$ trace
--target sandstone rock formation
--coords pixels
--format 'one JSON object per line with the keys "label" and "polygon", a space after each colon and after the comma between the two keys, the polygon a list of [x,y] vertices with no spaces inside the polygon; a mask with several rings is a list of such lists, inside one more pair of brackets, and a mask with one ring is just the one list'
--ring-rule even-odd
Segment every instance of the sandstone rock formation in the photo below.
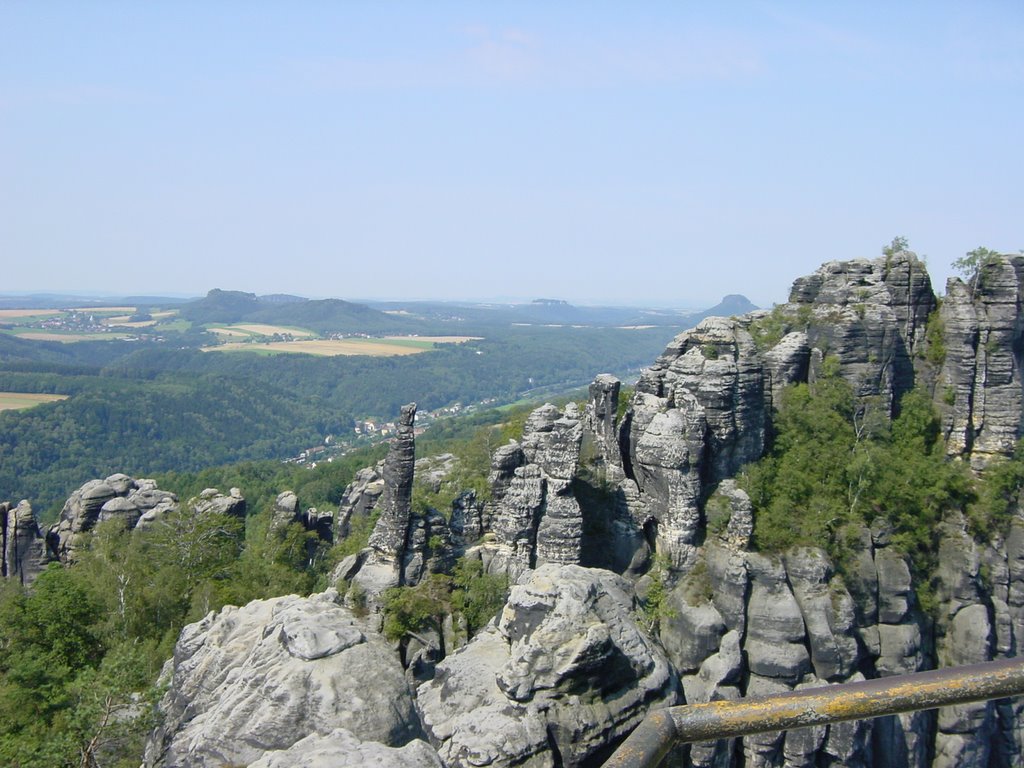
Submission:
{"label": "sandstone rock formation", "polygon": [[229,606],[183,629],[166,673],[170,687],[160,705],[162,724],[151,736],[146,749],[146,768],[210,768],[231,764],[249,764],[265,757],[268,765],[279,765],[282,757],[272,751],[314,749],[309,742],[297,748],[295,744],[309,736],[329,737],[335,743],[348,744],[347,736],[332,735],[339,728],[359,735],[359,740],[392,747],[403,747],[420,734],[420,727],[403,671],[389,646],[376,633],[364,630],[350,613],[338,604],[337,592],[332,590],[306,598],[291,596],[253,602],[241,608]]}
{"label": "sandstone rock formation", "polygon": [[288,749],[271,751],[251,764],[247,768],[363,768],[367,766],[379,766],[389,768],[444,768],[436,752],[423,741],[415,740],[400,748],[391,747],[375,742],[363,742],[350,731],[339,728],[324,736],[312,734],[300,740]]}
{"label": "sandstone rock formation", "polygon": [[[73,562],[82,534],[92,529],[98,522],[117,518],[122,519],[127,530],[150,524],[164,514],[177,508],[178,500],[176,495],[157,489],[155,481],[143,479],[137,480],[123,474],[114,474],[105,479],[91,480],[72,493],[66,502],[57,523],[50,527],[46,535],[47,544],[52,555],[64,563]],[[213,504],[212,496],[206,500]],[[241,510],[244,515],[244,501]]]}
{"label": "sandstone rock formation", "polygon": [[548,562],[567,564],[580,563],[582,548],[582,514],[571,485],[578,463],[583,427],[578,409],[572,403],[562,412],[549,403],[531,412],[526,422],[521,443],[511,442],[494,453],[490,478],[492,498],[484,513],[495,544],[487,553],[488,568],[493,572],[507,572],[512,580],[529,569]]}
{"label": "sandstone rock formation", "polygon": [[943,405],[948,449],[951,454],[970,457],[973,466],[978,469],[994,456],[1010,454],[1021,435],[1022,386],[1021,361],[1024,342],[1024,256],[997,257],[983,265],[977,280],[969,285],[955,278],[948,282],[940,315],[945,349],[945,359],[938,382],[937,393]]}
{"label": "sandstone rock formation", "polygon": [[455,551],[447,518],[436,510],[412,513],[412,490],[415,468],[415,448],[414,425],[416,406],[411,404],[402,407],[398,431],[379,470],[362,471],[355,484],[346,489],[346,499],[339,516],[344,516],[342,527],[347,528],[353,513],[368,514],[375,509],[380,513],[370,537],[368,547],[343,561],[331,576],[331,583],[339,585],[344,581],[355,587],[349,602],[357,599],[374,613],[380,613],[382,594],[391,587],[416,585],[427,573],[451,570]]}
{"label": "sandstone rock formation", "polygon": [[315,508],[301,509],[297,495],[291,491],[285,491],[277,495],[272,513],[269,529],[269,533],[281,533],[289,524],[297,523],[303,527],[306,531],[316,533],[319,539],[326,542],[333,542],[334,532],[334,514],[329,511],[320,512]]}
{"label": "sandstone rock formation", "polygon": [[27,586],[33,581],[49,560],[44,539],[36,521],[30,504],[24,499],[14,507],[8,502],[0,503],[0,576]]}
{"label": "sandstone rock formation", "polygon": [[369,546],[374,550],[376,559],[393,560],[399,557],[404,550],[408,537],[408,530],[414,473],[415,450],[414,424],[416,407],[414,403],[402,407],[397,429],[397,437],[393,440],[383,467],[382,476],[384,484],[382,495],[377,505],[380,516],[369,541]]}

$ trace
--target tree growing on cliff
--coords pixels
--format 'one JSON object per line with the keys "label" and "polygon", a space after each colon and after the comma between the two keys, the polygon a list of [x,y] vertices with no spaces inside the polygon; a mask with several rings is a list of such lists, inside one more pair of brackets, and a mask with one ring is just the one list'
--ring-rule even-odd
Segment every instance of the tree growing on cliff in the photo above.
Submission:
{"label": "tree growing on cliff", "polygon": [[984,268],[998,259],[999,253],[986,247],[979,246],[952,262],[952,267],[966,280],[971,280],[972,291],[977,289]]}
{"label": "tree growing on cliff", "polygon": [[[442,574],[430,574],[414,587],[397,587],[387,590],[384,595],[384,618],[383,630],[385,637],[393,641],[409,636],[418,637],[418,633],[428,630],[436,631],[441,657],[445,655],[443,626],[445,618],[452,610],[452,578]],[[431,644],[426,638],[419,638],[426,646]]]}

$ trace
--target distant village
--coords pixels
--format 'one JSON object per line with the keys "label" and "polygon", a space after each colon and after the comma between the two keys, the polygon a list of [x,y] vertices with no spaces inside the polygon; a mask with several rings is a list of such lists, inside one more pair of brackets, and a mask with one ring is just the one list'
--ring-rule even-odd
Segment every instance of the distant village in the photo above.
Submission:
{"label": "distant village", "polygon": [[[331,462],[336,456],[342,456],[358,447],[387,440],[396,433],[397,427],[395,421],[379,421],[367,419],[355,421],[351,435],[344,436],[326,435],[323,444],[308,448],[289,458],[283,460],[284,463],[305,465],[312,469],[322,462]],[[418,437],[436,420],[462,415],[466,415],[497,404],[498,398],[488,398],[479,402],[465,406],[458,403],[431,411],[417,411],[414,433]]]}

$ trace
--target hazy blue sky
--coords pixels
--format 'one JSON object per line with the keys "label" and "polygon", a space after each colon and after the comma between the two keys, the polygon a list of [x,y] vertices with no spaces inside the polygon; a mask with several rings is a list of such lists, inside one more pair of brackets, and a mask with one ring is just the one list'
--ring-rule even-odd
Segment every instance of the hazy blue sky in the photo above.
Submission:
{"label": "hazy blue sky", "polygon": [[736,291],[763,305],[784,300],[791,281],[826,260],[878,255],[883,244],[900,234],[926,256],[940,290],[952,260],[978,244],[1012,252],[1024,247],[1024,2],[919,3],[289,2],[61,2],[0,0],[0,291],[57,290],[202,294],[211,287],[337,297],[558,297],[578,302],[694,306]]}

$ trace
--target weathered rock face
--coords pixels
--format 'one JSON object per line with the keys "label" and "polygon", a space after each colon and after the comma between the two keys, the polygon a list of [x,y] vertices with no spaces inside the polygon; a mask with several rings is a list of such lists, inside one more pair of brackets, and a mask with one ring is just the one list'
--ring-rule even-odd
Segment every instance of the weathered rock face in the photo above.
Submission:
{"label": "weathered rock face", "polygon": [[328,542],[333,541],[334,529],[334,514],[328,511],[320,512],[315,508],[301,509],[297,495],[291,491],[284,491],[277,496],[272,514],[269,530],[270,534],[280,533],[290,524],[298,522],[306,531],[316,533],[320,540]]}
{"label": "weathered rock face", "polygon": [[444,768],[436,752],[423,741],[415,740],[399,748],[391,747],[375,742],[363,742],[348,730],[339,728],[324,736],[312,734],[302,739],[286,750],[276,750],[265,753],[263,757],[250,764],[248,768],[356,768],[368,766],[385,766],[389,768]]}
{"label": "weathered rock face", "polygon": [[359,470],[352,481],[345,489],[335,520],[335,541],[349,536],[351,520],[355,517],[367,517],[371,514],[384,490],[384,481],[381,473],[383,469],[383,461],[376,467],[369,467]]}
{"label": "weathered rock face", "polygon": [[511,443],[498,449],[493,456],[491,478],[492,500],[483,514],[498,544],[487,555],[490,570],[507,572],[513,580],[526,570],[544,563],[580,563],[583,531],[582,513],[571,486],[578,465],[583,427],[576,404],[569,404],[562,413],[554,405],[546,404],[533,412],[527,419],[521,443]]}
{"label": "weathered rock face", "polygon": [[1024,256],[997,257],[982,268],[977,281],[968,285],[956,278],[949,281],[941,312],[946,352],[936,392],[944,406],[944,422],[948,451],[953,455],[970,456],[973,467],[980,468],[994,456],[1009,455],[1021,434],[1022,388],[1021,366],[1024,361],[1024,314],[1021,309],[1024,298]]}
{"label": "weathered rock face", "polygon": [[[389,646],[375,633],[363,630],[351,614],[338,604],[338,594],[331,590],[308,598],[292,596],[255,601],[242,608],[227,607],[183,629],[168,669],[170,687],[160,706],[163,724],[152,734],[146,748],[145,766],[196,768],[252,763],[273,750],[314,748],[308,742],[300,748],[294,745],[307,736],[331,737],[338,728],[358,734],[361,740],[401,748],[421,733],[404,673]],[[267,755],[268,765],[278,765],[281,755]],[[409,752],[423,754],[421,747]]]}
{"label": "weathered rock face", "polygon": [[[976,469],[1011,450],[1022,429],[1021,304],[1024,257],[1000,257],[987,266],[975,286],[952,281],[940,315],[923,265],[905,252],[873,261],[833,262],[795,283],[788,304],[735,319],[711,318],[677,337],[641,379],[621,419],[618,380],[603,374],[591,386],[586,414],[543,406],[530,415],[522,439],[497,449],[492,459],[491,500],[483,506],[470,494],[459,498],[450,523],[436,511],[413,515],[410,505],[413,471],[412,405],[403,410],[400,433],[384,463],[359,474],[347,493],[336,523],[345,533],[352,515],[382,510],[370,547],[343,563],[338,573],[372,597],[390,586],[414,584],[431,571],[445,571],[466,548],[492,572],[504,572],[519,580],[499,620],[447,658],[414,667],[432,648],[407,646],[405,679],[421,679],[416,702],[427,735],[446,766],[593,766],[650,708],[678,701],[705,702],[880,677],[1016,654],[1024,636],[1024,514],[1005,536],[984,544],[973,541],[955,513],[942,522],[937,571],[931,584],[938,610],[924,615],[910,562],[884,518],[853,530],[841,577],[823,550],[809,547],[772,555],[751,550],[756,511],[731,476],[766,450],[773,408],[785,387],[836,371],[850,382],[863,403],[892,415],[902,394],[923,381],[941,405],[951,453],[968,458]],[[233,665],[216,654],[236,638],[234,627],[207,628],[217,641],[185,632],[175,672],[209,674],[193,697],[203,708],[172,690],[164,705],[179,721],[153,737],[151,759],[258,761],[267,766],[331,759],[436,765],[436,756],[416,741],[399,753],[389,750],[401,741],[362,724],[344,706],[314,717],[316,727],[285,727],[290,737],[270,745],[243,738],[250,752],[226,752],[229,710],[279,723],[291,718],[256,711],[252,681],[277,704],[299,701],[306,691],[279,694],[273,669],[280,654],[332,658],[379,643],[368,629],[358,642],[332,607],[314,622],[342,639],[297,640],[268,618],[243,663]],[[695,745],[687,749],[692,766],[904,768],[1018,766],[1024,753],[1024,702],[1005,701]],[[633,619],[634,587],[609,571],[581,568],[595,562],[635,578],[641,596],[661,577],[669,593],[653,640]],[[119,493],[95,487],[81,504],[123,516],[130,513]],[[577,474],[581,446],[596,457],[590,497]],[[298,513],[297,499],[279,498],[281,519]],[[405,740],[415,736],[415,718],[400,718]],[[360,660],[374,677],[361,686],[377,686],[381,668]],[[251,681],[241,693],[221,688],[239,681]],[[260,654],[277,641],[273,665]],[[209,647],[215,660],[193,662]]]}
{"label": "weathered rock face", "polygon": [[[858,587],[873,590],[877,597],[874,609],[857,615],[854,599],[822,550],[807,548],[791,551],[783,557],[770,557],[746,550],[746,544],[725,526],[701,549],[698,564],[669,595],[669,615],[662,620],[659,635],[674,667],[680,671],[687,702],[704,702],[779,692],[923,669],[929,652],[923,633],[925,625],[915,606],[904,559],[882,546],[875,546],[869,533],[857,555],[866,561],[872,584]],[[924,766],[935,729],[928,713],[748,737],[736,742],[694,745],[689,752],[693,766],[728,766],[738,764],[741,753],[745,766],[877,765],[882,752],[891,766]],[[749,510],[738,502],[732,512],[740,529]],[[743,493],[730,488],[730,495]]]}
{"label": "weathered rock face", "polygon": [[580,766],[639,722],[649,707],[674,704],[678,695],[678,682],[658,645],[638,627],[631,612],[634,600],[629,582],[607,571],[547,563],[525,575],[513,591],[498,622],[438,665],[436,678],[419,686],[417,702],[428,735],[447,766]]}
{"label": "weathered rock face", "polygon": [[247,508],[245,499],[238,488],[231,488],[226,496],[217,488],[207,488],[202,491],[196,499],[190,499],[190,504],[197,513],[215,513],[240,518],[245,518]]}
{"label": "weathered rock face", "polygon": [[786,309],[806,318],[808,340],[811,347],[826,352],[837,361],[841,373],[861,396],[879,396],[891,414],[901,395],[911,389],[914,383],[913,353],[924,344],[928,318],[937,306],[928,274],[922,262],[908,252],[881,259],[826,263],[813,275],[795,280]]}
{"label": "weathered rock face", "polygon": [[[47,544],[52,556],[64,563],[74,562],[76,549],[80,544],[82,535],[92,529],[98,522],[121,518],[128,530],[150,524],[166,513],[177,509],[178,500],[175,494],[159,490],[153,480],[135,479],[123,474],[116,474],[104,479],[91,480],[72,493],[66,502],[57,523],[50,527],[46,535]],[[229,507],[233,510],[239,509],[239,501],[226,502],[214,501],[212,495],[203,502]],[[239,495],[241,514],[244,514],[244,502]]]}
{"label": "weathered rock face", "polygon": [[623,497],[636,499],[630,504],[636,525],[653,533],[657,545],[676,570],[687,570],[694,564],[702,519],[702,506],[712,487],[764,453],[768,420],[768,403],[765,394],[765,367],[749,330],[737,319],[709,318],[692,330],[677,336],[653,366],[641,375],[623,427],[625,433],[619,443],[628,447],[621,458],[627,480],[622,483]]}
{"label": "weathered rock face", "polygon": [[393,440],[383,467],[382,476],[384,486],[382,495],[377,506],[381,515],[368,542],[380,559],[396,559],[404,552],[407,541],[414,473],[415,451],[414,425],[416,404],[409,404],[402,407],[397,429],[397,437]]}
{"label": "weathered rock face", "polygon": [[[342,562],[332,576],[332,583],[347,581],[354,583],[360,600],[365,598],[368,608],[378,614],[381,608],[380,596],[391,587],[417,584],[427,573],[450,570],[456,550],[447,519],[436,510],[413,514],[411,500],[415,469],[415,438],[414,433],[415,403],[402,407],[398,432],[379,471],[364,471],[360,486],[347,490],[349,511],[345,512],[346,524],[358,505],[363,505],[365,515],[375,507],[381,512],[366,549]],[[374,506],[371,498],[375,494],[377,498]]]}
{"label": "weathered rock face", "polygon": [[0,503],[0,576],[24,585],[30,584],[49,561],[44,539],[36,521],[30,504],[24,500],[14,506],[9,503]]}
{"label": "weathered rock face", "polygon": [[914,255],[904,251],[882,259],[829,263],[795,282],[787,304],[738,318],[709,318],[676,338],[641,378],[621,424],[616,417],[617,381],[602,375],[592,384],[586,424],[619,505],[612,516],[617,546],[634,546],[634,558],[615,558],[645,563],[645,550],[653,544],[679,573],[686,573],[695,562],[704,523],[704,505],[718,483],[764,453],[772,410],[786,385],[815,380],[826,363],[851,383],[862,402],[892,416],[902,395],[912,389],[919,375],[935,388],[936,402],[944,407],[951,452],[969,455],[977,468],[996,455],[1008,455],[1022,430],[1024,315],[1020,312],[1024,290],[1024,257],[997,257],[984,271],[976,287],[952,281],[942,315],[948,352],[940,372],[933,368],[943,343],[936,324],[929,342],[928,325],[938,306],[925,267]]}

